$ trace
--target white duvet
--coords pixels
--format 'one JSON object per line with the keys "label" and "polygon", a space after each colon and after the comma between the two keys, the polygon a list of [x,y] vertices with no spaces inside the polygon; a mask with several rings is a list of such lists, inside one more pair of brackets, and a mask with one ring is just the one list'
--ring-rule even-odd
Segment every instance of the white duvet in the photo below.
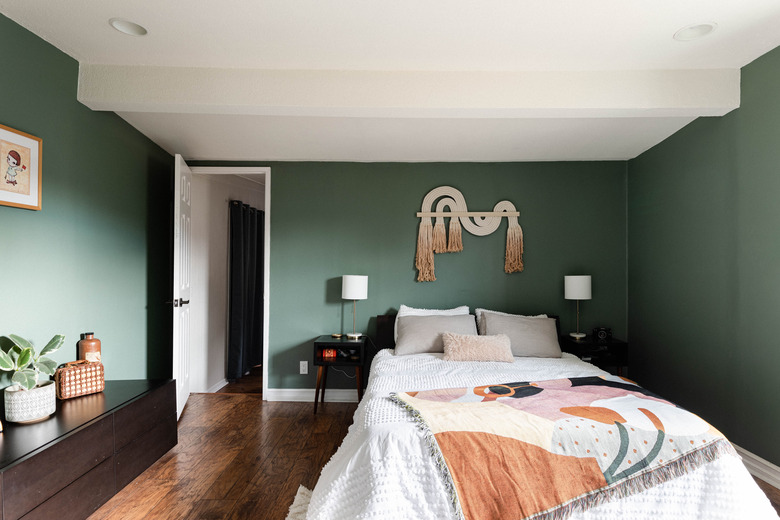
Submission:
{"label": "white duvet", "polygon": [[[515,363],[442,361],[442,354],[421,354],[395,357],[392,350],[381,350],[373,361],[368,388],[355,413],[354,421],[340,448],[325,467],[313,492],[307,516],[311,520],[383,519],[448,519],[454,517],[441,477],[425,444],[422,434],[406,411],[388,399],[391,392],[474,386],[500,382],[539,380],[607,374],[565,352],[562,359],[536,358],[515,358]],[[767,499],[754,482],[739,458],[725,456],[686,475],[641,493],[570,516],[572,520],[750,519],[775,519],[777,515]]]}

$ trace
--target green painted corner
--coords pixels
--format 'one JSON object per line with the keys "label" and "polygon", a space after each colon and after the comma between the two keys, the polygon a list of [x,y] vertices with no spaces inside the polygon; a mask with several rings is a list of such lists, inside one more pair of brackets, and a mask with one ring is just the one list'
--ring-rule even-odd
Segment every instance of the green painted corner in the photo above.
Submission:
{"label": "green painted corner", "polygon": [[631,333],[632,375],[648,387],[693,410],[724,432],[732,441],[776,464],[780,464],[780,450],[770,433],[780,428],[780,406],[775,398],[776,371],[780,364],[780,350],[777,346],[778,310],[780,306],[780,205],[776,204],[780,191],[780,97],[780,51],[775,50],[742,69],[742,107],[723,117],[698,119],[662,143],[628,163],[629,328]]}
{"label": "green painted corner", "polygon": [[115,114],[92,111],[76,100],[79,63],[8,19],[0,15],[0,48],[15,52],[4,52],[5,65],[18,80],[1,82],[0,91],[0,123],[42,138],[42,211],[36,211],[0,206],[0,233],[5,267],[0,273],[0,334],[16,333],[33,340],[40,346],[56,333],[66,334],[66,345],[54,356],[59,363],[76,358],[75,344],[81,332],[93,330],[103,343],[103,358],[108,379],[125,379],[170,376],[170,321],[161,314],[170,289],[169,240],[172,157]]}

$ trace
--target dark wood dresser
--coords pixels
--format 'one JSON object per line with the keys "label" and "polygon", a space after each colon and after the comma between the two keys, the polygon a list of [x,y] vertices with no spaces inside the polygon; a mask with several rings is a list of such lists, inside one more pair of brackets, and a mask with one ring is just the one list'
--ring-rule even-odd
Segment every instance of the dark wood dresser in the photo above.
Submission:
{"label": "dark wood dresser", "polygon": [[48,419],[37,423],[25,425],[3,422],[4,430],[0,435],[0,520],[33,519],[84,519],[140,474],[177,443],[177,433],[175,381],[128,380],[124,381],[107,381],[102,393],[57,402],[57,412]]}

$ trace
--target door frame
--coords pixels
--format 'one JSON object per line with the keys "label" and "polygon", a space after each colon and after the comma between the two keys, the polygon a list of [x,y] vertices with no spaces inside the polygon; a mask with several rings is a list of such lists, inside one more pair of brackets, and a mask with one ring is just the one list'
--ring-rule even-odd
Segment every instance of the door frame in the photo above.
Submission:
{"label": "door frame", "polygon": [[269,346],[270,284],[271,208],[271,167],[243,167],[221,166],[217,167],[203,166],[189,166],[194,175],[206,174],[211,175],[264,175],[264,210],[265,214],[264,231],[264,261],[263,284],[263,339],[262,382],[262,394],[263,400],[267,400],[268,388],[268,360]]}

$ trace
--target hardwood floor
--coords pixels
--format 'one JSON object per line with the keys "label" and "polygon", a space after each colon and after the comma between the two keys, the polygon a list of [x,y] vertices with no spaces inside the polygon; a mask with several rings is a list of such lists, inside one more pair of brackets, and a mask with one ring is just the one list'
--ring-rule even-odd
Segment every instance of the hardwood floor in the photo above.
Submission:
{"label": "hardwood floor", "polygon": [[120,519],[258,519],[283,520],[299,486],[313,487],[322,468],[340,444],[351,422],[357,403],[325,403],[314,416],[312,403],[266,402],[257,394],[217,393],[192,395],[179,422],[179,444],[92,515],[89,520]]}
{"label": "hardwood floor", "polygon": [[236,381],[228,384],[217,391],[219,393],[233,393],[256,394],[262,394],[262,366],[256,366],[251,369],[249,373]]}
{"label": "hardwood floor", "polygon": [[761,480],[755,477],[754,479],[762,490],[767,496],[780,517],[780,490]]}

